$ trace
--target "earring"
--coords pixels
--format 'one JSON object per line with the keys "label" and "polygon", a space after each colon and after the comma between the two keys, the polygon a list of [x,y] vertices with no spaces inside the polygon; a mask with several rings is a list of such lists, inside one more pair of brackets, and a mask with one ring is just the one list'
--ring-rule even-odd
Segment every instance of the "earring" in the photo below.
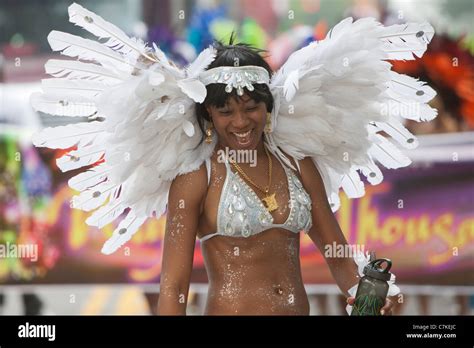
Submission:
{"label": "earring", "polygon": [[271,133],[271,115],[268,111],[267,114],[267,119],[264,131],[266,133]]}
{"label": "earring", "polygon": [[206,130],[206,136],[205,141],[208,145],[209,144],[212,142],[212,134],[213,124],[214,123],[210,122],[208,128]]}

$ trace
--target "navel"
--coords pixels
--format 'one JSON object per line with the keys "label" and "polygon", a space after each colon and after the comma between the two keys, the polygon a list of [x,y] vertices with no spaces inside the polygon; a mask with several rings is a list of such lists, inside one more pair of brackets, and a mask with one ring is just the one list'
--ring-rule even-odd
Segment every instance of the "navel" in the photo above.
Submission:
{"label": "navel", "polygon": [[282,295],[283,293],[283,289],[281,285],[279,283],[278,285],[274,285],[273,288],[275,293],[279,295]]}

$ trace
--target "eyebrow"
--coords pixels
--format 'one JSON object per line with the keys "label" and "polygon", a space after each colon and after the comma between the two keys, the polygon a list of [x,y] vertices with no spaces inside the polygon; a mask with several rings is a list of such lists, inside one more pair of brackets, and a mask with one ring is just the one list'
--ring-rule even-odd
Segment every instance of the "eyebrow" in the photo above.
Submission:
{"label": "eyebrow", "polygon": [[258,104],[258,102],[252,98],[250,98],[246,100],[245,100],[241,98],[241,100],[244,104],[248,104],[250,102],[255,102],[253,103]]}
{"label": "eyebrow", "polygon": [[[240,100],[245,104],[246,104],[253,101],[256,105],[257,104],[259,103],[254,99],[250,97],[246,100],[239,97]],[[230,108],[229,101],[227,100],[224,105],[220,106],[215,106],[217,109]]]}

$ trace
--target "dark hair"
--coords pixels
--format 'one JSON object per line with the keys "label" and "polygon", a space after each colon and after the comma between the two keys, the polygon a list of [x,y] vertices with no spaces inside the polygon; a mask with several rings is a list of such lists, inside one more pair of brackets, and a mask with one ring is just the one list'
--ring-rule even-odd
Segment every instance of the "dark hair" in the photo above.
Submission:
{"label": "dark hair", "polygon": [[[268,71],[270,78],[273,72],[270,67],[261,54],[267,51],[250,46],[249,44],[240,43],[234,44],[235,35],[233,32],[227,45],[215,40],[213,45],[216,50],[216,57],[212,63],[208,66],[207,70],[221,66],[234,66],[237,61],[239,66],[244,66],[251,65],[263,67]],[[203,103],[196,103],[196,112],[198,123],[202,133],[201,144],[204,139],[205,129],[205,123],[211,121],[210,116],[207,111],[206,107],[209,106],[223,107],[229,98],[242,98],[236,94],[236,88],[230,93],[225,91],[226,84],[214,83],[206,86],[207,93],[206,98]],[[266,105],[267,111],[271,112],[273,108],[273,96],[267,84],[253,84],[254,90],[250,91],[245,88],[244,90],[247,95],[258,103],[263,101]]]}

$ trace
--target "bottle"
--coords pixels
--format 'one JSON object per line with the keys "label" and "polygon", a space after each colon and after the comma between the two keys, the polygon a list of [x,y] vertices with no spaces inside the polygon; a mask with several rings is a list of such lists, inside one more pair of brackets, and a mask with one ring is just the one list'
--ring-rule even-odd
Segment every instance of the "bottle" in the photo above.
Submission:
{"label": "bottle", "polygon": [[[382,258],[370,261],[364,268],[363,272],[364,276],[360,279],[352,311],[350,316],[374,316],[381,315],[380,310],[384,306],[389,287],[387,281],[391,279],[391,274],[389,271],[392,265],[391,260]],[[386,268],[381,268],[382,263],[386,263]]]}

